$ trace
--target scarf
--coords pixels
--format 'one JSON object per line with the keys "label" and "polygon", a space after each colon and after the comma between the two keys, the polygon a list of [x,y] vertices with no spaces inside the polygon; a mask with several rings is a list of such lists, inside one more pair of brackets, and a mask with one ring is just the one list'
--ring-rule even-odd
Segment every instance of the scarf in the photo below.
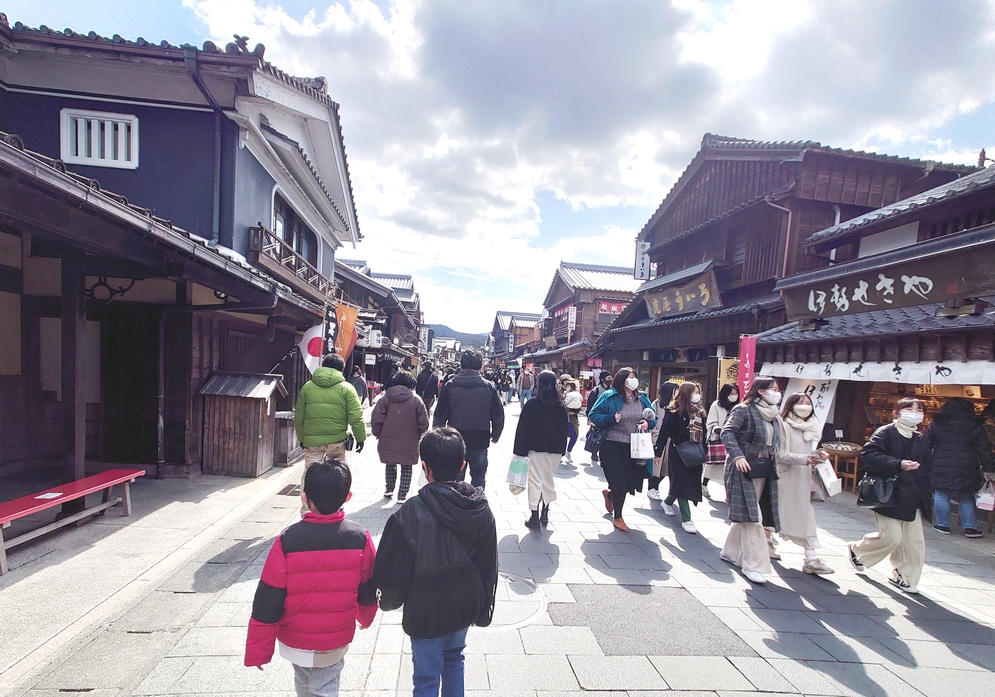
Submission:
{"label": "scarf", "polygon": [[765,442],[771,452],[776,452],[780,451],[780,433],[783,427],[777,407],[763,402],[758,401],[752,403],[764,421],[770,424],[770,429],[765,429]]}
{"label": "scarf", "polygon": [[802,433],[803,441],[817,443],[821,438],[822,432],[822,428],[817,418],[800,419],[793,413],[789,413],[784,422]]}
{"label": "scarf", "polygon": [[691,405],[690,421],[689,426],[690,438],[692,442],[699,443],[704,443],[704,409],[699,405]]}
{"label": "scarf", "polygon": [[897,429],[901,436],[908,439],[913,437],[917,432],[914,427],[907,426],[898,419],[894,419],[894,423]]}

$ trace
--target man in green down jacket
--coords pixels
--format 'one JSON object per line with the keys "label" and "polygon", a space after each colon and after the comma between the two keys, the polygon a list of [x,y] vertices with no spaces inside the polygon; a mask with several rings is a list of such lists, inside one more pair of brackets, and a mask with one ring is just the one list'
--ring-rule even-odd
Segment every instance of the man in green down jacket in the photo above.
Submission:
{"label": "man in green down jacket", "polygon": [[321,367],[316,369],[311,379],[301,388],[295,409],[295,428],[297,437],[304,449],[305,463],[301,486],[303,491],[303,478],[310,464],[321,461],[328,455],[345,458],[345,441],[351,428],[356,441],[356,453],[362,452],[366,436],[362,407],[355,389],[345,378],[342,372],[345,366],[344,358],[337,354],[328,354],[323,358]]}

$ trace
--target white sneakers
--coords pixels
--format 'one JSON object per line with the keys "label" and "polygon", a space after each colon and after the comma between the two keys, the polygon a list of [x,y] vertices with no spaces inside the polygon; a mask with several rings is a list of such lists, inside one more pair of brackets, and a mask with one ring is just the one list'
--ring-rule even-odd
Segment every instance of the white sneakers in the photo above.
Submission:
{"label": "white sneakers", "polygon": [[662,505],[662,509],[666,516],[674,517],[675,513],[674,508],[670,505],[664,502]]}
{"label": "white sneakers", "polygon": [[767,579],[760,573],[755,571],[744,570],[742,573],[745,578],[751,582],[759,585],[763,585],[767,583]]}
{"label": "white sneakers", "polygon": [[690,534],[696,534],[697,530],[692,521],[682,522],[682,529],[686,532]]}
{"label": "white sneakers", "polygon": [[660,501],[664,499],[659,493],[658,489],[649,489],[647,493],[648,499]]}

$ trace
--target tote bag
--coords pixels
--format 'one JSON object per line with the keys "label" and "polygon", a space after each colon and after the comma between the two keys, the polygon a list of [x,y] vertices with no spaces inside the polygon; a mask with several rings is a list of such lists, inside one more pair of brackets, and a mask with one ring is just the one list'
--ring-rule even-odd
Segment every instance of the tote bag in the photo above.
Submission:
{"label": "tote bag", "polygon": [[634,459],[645,459],[654,457],[654,452],[652,438],[652,434],[648,432],[634,433],[630,435],[630,457]]}
{"label": "tote bag", "polygon": [[509,486],[511,493],[516,495],[522,493],[527,486],[530,461],[528,457],[514,456],[511,461],[506,480]]}
{"label": "tote bag", "polygon": [[983,487],[978,493],[976,497],[976,505],[978,509],[989,511],[993,511],[995,508],[995,485],[990,481],[986,481]]}

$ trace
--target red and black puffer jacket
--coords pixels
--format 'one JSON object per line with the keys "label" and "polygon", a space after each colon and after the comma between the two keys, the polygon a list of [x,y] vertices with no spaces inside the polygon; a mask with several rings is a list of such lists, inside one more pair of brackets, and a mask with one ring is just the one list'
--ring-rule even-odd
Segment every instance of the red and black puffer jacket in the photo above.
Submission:
{"label": "red and black puffer jacket", "polygon": [[246,646],[245,666],[262,666],[272,659],[277,638],[285,645],[301,650],[330,651],[347,645],[353,640],[357,622],[364,628],[371,624],[377,611],[376,588],[371,580],[376,552],[369,532],[361,526],[345,519],[345,513],[341,511],[328,515],[307,512],[302,520],[286,529],[275,541],[266,560],[254,599]]}

